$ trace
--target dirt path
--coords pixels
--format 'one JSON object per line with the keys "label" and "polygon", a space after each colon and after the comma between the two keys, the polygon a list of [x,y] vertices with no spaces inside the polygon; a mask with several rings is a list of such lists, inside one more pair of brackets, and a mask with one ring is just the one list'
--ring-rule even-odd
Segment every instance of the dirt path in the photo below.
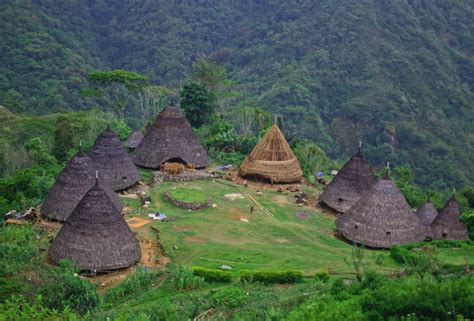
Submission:
{"label": "dirt path", "polygon": [[[141,251],[140,265],[149,268],[164,268],[170,261],[163,251],[162,246],[158,242],[158,240],[151,240],[140,236],[139,239]],[[131,273],[135,270],[135,267],[130,267],[128,268],[106,274],[103,274],[88,278],[91,282],[97,286],[99,294],[105,292],[112,287],[121,282]]]}

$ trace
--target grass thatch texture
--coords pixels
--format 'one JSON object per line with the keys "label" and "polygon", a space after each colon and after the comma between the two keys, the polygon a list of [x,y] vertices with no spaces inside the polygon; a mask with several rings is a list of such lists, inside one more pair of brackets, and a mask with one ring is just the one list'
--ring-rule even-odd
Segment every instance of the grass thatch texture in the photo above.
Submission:
{"label": "grass thatch texture", "polygon": [[244,176],[258,176],[276,183],[289,183],[299,181],[303,175],[299,162],[294,155],[283,134],[275,124],[270,129],[255,147],[241,165],[239,175]]}
{"label": "grass thatch texture", "polygon": [[366,192],[375,181],[374,173],[371,167],[359,150],[341,169],[324,191],[320,198],[322,202],[331,208],[339,212],[343,213],[349,210],[351,206],[357,202],[362,194]]}
{"label": "grass thatch texture", "polygon": [[345,238],[351,241],[371,247],[378,248],[388,248],[394,245],[420,241],[423,241],[427,235],[427,230],[421,223],[418,217],[414,214],[401,192],[389,177],[385,177],[376,183],[345,213],[337,219],[336,226]]}
{"label": "grass thatch texture", "polygon": [[115,191],[123,190],[137,183],[139,179],[139,174],[138,170],[133,163],[131,158],[127,153],[122,143],[109,126],[96,140],[89,154],[94,162],[96,169],[105,180],[110,187]]}
{"label": "grass thatch texture", "polygon": [[160,114],[155,121],[153,125],[149,128],[141,142],[135,150],[132,157],[135,164],[143,168],[158,169],[161,164],[173,159],[179,159],[198,168],[206,167],[209,163],[207,152],[201,144],[179,107],[171,106],[167,106]]}
{"label": "grass thatch texture", "polygon": [[[95,183],[95,167],[91,158],[81,151],[79,151],[66,165],[46,197],[41,209],[41,215],[56,220],[65,221],[69,216],[82,198],[90,189]],[[121,210],[123,206],[122,202],[118,195],[107,186],[104,181],[104,188],[112,202],[117,209]],[[100,181],[103,182],[102,176],[99,177]]]}
{"label": "grass thatch texture", "polygon": [[78,269],[92,271],[103,271],[122,268],[135,264],[140,259],[140,250],[139,243],[135,235],[130,229],[120,213],[112,203],[103,188],[96,184],[86,194],[68,218],[58,233],[51,246],[48,253],[51,260],[57,264],[62,259],[68,259],[74,262]]}

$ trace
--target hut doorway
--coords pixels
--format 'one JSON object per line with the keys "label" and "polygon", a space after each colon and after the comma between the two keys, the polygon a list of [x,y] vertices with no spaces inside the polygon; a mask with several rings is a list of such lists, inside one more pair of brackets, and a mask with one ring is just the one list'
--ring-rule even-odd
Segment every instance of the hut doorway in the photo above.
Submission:
{"label": "hut doorway", "polygon": [[176,157],[177,158],[171,158],[162,163],[162,164],[169,163],[178,163],[182,164],[186,166],[187,164],[187,162],[180,158]]}

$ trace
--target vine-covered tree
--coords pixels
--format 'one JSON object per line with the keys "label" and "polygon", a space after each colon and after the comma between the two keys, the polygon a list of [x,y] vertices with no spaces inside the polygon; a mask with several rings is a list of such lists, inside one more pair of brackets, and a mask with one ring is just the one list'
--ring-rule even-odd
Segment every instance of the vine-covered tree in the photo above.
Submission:
{"label": "vine-covered tree", "polygon": [[85,96],[93,96],[98,97],[102,96],[107,92],[113,100],[113,104],[118,107],[118,111],[120,116],[124,117],[126,107],[130,99],[133,95],[137,95],[140,91],[148,85],[148,80],[146,76],[138,73],[124,70],[110,70],[106,71],[95,71],[88,74],[88,79],[92,86],[82,91]]}
{"label": "vine-covered tree", "polygon": [[181,90],[180,94],[181,106],[188,120],[193,127],[199,127],[208,123],[215,112],[216,108],[216,99],[214,94],[210,91],[206,85],[195,82],[189,82],[184,84]]}

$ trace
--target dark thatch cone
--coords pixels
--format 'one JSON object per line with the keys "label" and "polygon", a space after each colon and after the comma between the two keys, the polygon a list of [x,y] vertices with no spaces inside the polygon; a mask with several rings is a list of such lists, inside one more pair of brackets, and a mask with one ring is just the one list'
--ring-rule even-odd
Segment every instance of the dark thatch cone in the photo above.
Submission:
{"label": "dark thatch cone", "polygon": [[424,226],[428,226],[435,220],[438,215],[438,211],[434,205],[430,202],[426,202],[422,207],[420,207],[416,213],[418,217],[419,217],[421,222]]}
{"label": "dark thatch cone", "polygon": [[437,218],[433,222],[430,227],[431,229],[432,238],[435,240],[441,239],[460,240],[469,239],[469,234],[467,229],[465,225],[459,221],[460,211],[454,195],[453,195],[440,212]]}
{"label": "dark thatch cone", "polygon": [[352,156],[350,160],[346,163],[326,188],[321,196],[320,201],[329,207],[339,212],[343,213],[349,210],[351,206],[355,204],[362,194],[366,192],[375,181],[373,170],[359,149],[357,153]]}
{"label": "dark thatch cone", "polygon": [[[57,178],[55,183],[49,192],[41,208],[41,215],[56,220],[65,221],[69,216],[82,198],[95,183],[95,169],[92,159],[80,150],[66,165],[63,170]],[[121,210],[123,206],[122,202],[119,196],[108,187],[104,188],[117,209]]]}
{"label": "dark thatch cone", "polygon": [[282,132],[280,130],[277,125],[273,125],[270,129],[254,148],[249,155],[240,166],[239,176],[251,178],[256,177],[267,179],[275,183],[290,183],[300,181],[303,175],[299,162],[294,155]]}
{"label": "dark thatch cone", "polygon": [[207,152],[201,144],[180,108],[175,106],[168,106],[159,114],[154,123],[148,130],[143,139],[132,155],[133,160],[136,165],[144,168],[159,169],[160,165],[168,161],[177,162],[183,162],[194,165],[197,168],[202,168],[209,165],[209,161]]}
{"label": "dark thatch cone", "polygon": [[97,272],[123,268],[135,264],[139,259],[141,255],[139,243],[135,235],[130,229],[121,214],[113,204],[104,189],[97,182],[85,195],[61,228],[49,249],[49,258],[56,264],[62,259],[68,259],[74,262],[78,269]]}
{"label": "dark thatch cone", "polygon": [[348,240],[374,248],[388,248],[394,245],[424,240],[427,233],[426,228],[422,226],[420,220],[412,210],[402,194],[388,175],[370,187],[371,188],[364,194],[360,198],[350,209],[336,220],[336,226],[340,233]]}
{"label": "dark thatch cone", "polygon": [[123,190],[137,183],[139,179],[139,174],[138,170],[127,153],[122,143],[109,126],[96,140],[89,154],[95,164],[96,168],[109,186],[115,191]]}
{"label": "dark thatch cone", "polygon": [[143,133],[139,130],[137,130],[130,134],[130,135],[124,143],[125,146],[132,150],[136,149],[143,138],[144,137]]}

